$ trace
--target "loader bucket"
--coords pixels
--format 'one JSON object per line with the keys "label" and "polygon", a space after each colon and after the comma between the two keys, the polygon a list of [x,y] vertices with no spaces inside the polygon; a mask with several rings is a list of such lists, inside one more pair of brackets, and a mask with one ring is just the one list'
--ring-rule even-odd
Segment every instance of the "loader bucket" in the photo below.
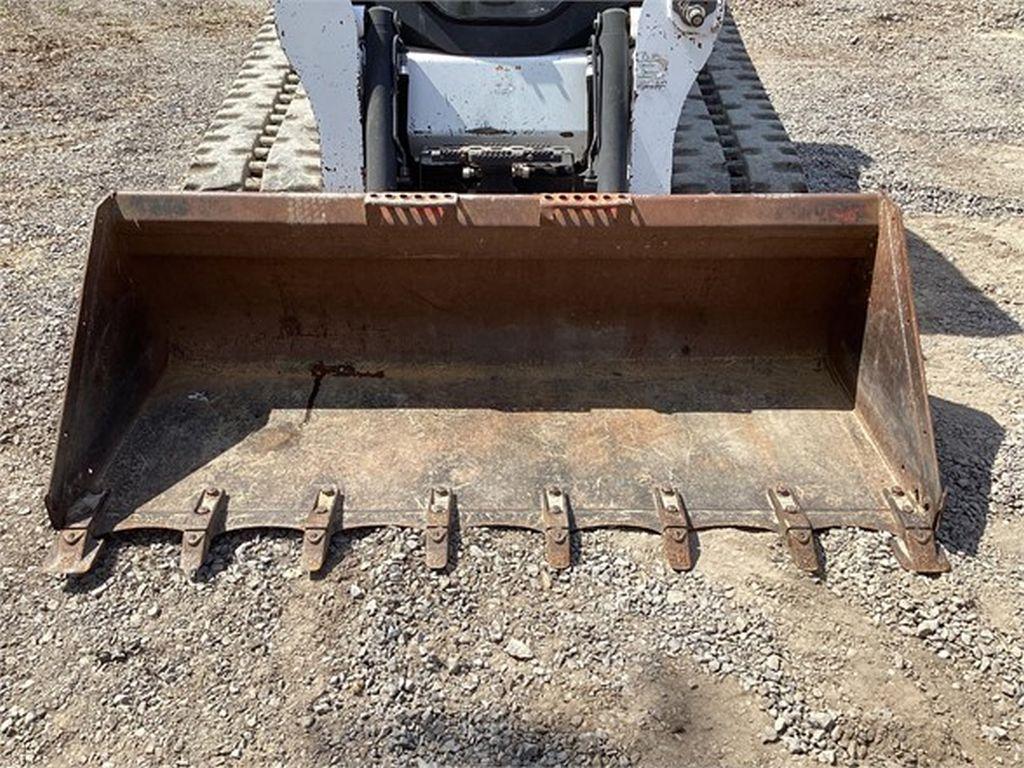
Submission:
{"label": "loader bucket", "polygon": [[229,530],[270,527],[303,531],[305,564],[314,571],[323,566],[332,533],[380,525],[422,529],[429,566],[447,567],[455,526],[525,527],[542,533],[548,562],[567,567],[574,531],[605,527],[641,528],[662,535],[669,564],[681,570],[692,566],[699,531],[725,526],[779,532],[802,569],[821,568],[813,532],[837,525],[889,531],[904,566],[931,573],[948,567],[933,537],[942,501],[901,220],[892,202],[874,195],[628,197],[623,195],[462,196],[440,194],[284,195],[126,193],[108,197],[97,213],[48,504],[59,539],[50,567],[63,572],[88,571],[106,534],[140,528],[182,531],[184,566],[201,566],[211,539]]}

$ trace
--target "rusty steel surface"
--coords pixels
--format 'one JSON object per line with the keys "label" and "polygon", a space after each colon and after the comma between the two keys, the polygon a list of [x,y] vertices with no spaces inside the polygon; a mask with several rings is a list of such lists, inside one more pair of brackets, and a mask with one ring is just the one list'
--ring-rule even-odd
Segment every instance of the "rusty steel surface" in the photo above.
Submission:
{"label": "rusty steel surface", "polygon": [[684,502],[676,489],[668,486],[655,490],[654,495],[662,528],[663,544],[666,561],[673,570],[686,571],[692,569],[695,563],[694,546],[694,537],[692,533],[692,525],[689,519]]}
{"label": "rusty steel surface", "polygon": [[224,531],[228,497],[222,489],[211,487],[202,492],[184,529],[182,538],[181,569],[190,575],[198,570],[203,564],[213,539]]}
{"label": "rusty steel surface", "polygon": [[565,569],[571,566],[571,551],[570,532],[571,528],[570,503],[565,493],[556,485],[544,489],[541,495],[541,526],[544,533],[546,558],[550,567],[554,569]]}
{"label": "rusty steel surface", "polygon": [[817,544],[814,538],[813,527],[797,501],[793,492],[787,486],[769,489],[768,494],[777,517],[781,535],[789,550],[794,562],[799,569],[812,573],[820,573],[823,569]]}
{"label": "rusty steel surface", "polygon": [[319,572],[325,565],[332,536],[339,529],[343,498],[336,485],[329,485],[319,490],[306,522],[304,531],[302,561],[305,568],[311,573]]}
{"label": "rusty steel surface", "polygon": [[[781,532],[791,543],[829,526],[855,526],[894,532],[900,561],[913,571],[942,571],[945,561],[932,535],[943,506],[899,211],[886,198],[873,195],[632,197],[625,195],[468,196],[390,193],[366,196],[125,193],[110,196],[97,211],[48,502],[52,522],[60,533],[56,571],[87,571],[105,534],[146,527],[183,533],[183,568],[199,567],[213,538],[227,531],[265,527],[301,530],[306,568],[322,569],[333,533],[392,524],[424,531],[429,567],[448,567],[452,526],[520,527],[542,533],[549,563],[566,568],[576,531],[622,526],[661,534],[672,568],[692,568],[698,531],[727,526]],[[779,487],[799,498],[799,518],[779,512]]]}
{"label": "rusty steel surface", "polygon": [[448,567],[451,543],[451,529],[454,506],[454,495],[449,488],[442,487],[431,489],[426,514],[426,536],[425,541],[426,563],[428,567],[434,570],[443,570]]}
{"label": "rusty steel surface", "polygon": [[103,540],[96,537],[96,528],[99,523],[99,515],[108,496],[106,491],[95,493],[87,492],[78,499],[70,511],[68,524],[58,535],[54,546],[44,566],[47,571],[52,573],[79,575],[89,572],[103,548]]}

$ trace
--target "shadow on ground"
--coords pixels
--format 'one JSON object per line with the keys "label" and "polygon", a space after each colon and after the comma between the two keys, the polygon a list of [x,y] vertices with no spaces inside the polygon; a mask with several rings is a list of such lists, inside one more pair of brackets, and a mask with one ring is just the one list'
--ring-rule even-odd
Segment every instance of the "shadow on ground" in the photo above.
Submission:
{"label": "shadow on ground", "polygon": [[423,765],[422,758],[429,755],[429,765],[448,765],[452,760],[477,765],[498,766],[618,764],[621,754],[597,734],[579,733],[555,727],[528,723],[514,716],[504,717],[482,713],[478,715],[434,710],[382,728],[379,721],[329,721],[317,725],[311,735],[313,754],[325,764],[343,758],[351,759],[350,744],[362,745],[360,753],[371,743],[385,760],[399,758],[407,760],[409,765]]}
{"label": "shadow on ground", "polygon": [[[988,338],[1010,335],[1022,332],[1019,324],[964,276],[945,254],[916,232],[908,229],[907,236],[919,322],[922,333]],[[863,190],[861,179],[863,172],[874,163],[870,156],[853,146],[836,144],[798,143],[797,149],[804,164],[810,189],[813,193],[836,192],[858,192]]]}
{"label": "shadow on ground", "polygon": [[979,542],[986,528],[994,462],[1005,436],[1005,429],[987,413],[937,397],[930,397],[939,461],[943,484],[949,495],[938,533],[939,541],[949,549],[971,555],[977,554]]}

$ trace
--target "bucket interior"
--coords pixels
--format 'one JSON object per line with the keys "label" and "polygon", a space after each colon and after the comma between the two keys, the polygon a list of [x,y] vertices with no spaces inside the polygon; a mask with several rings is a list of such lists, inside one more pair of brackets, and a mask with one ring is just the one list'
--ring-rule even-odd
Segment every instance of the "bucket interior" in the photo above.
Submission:
{"label": "bucket interior", "polygon": [[[209,486],[228,493],[227,529],[267,525],[299,528],[320,486],[338,484],[347,510],[402,524],[423,509],[433,486],[453,488],[461,517],[535,521],[543,487],[564,488],[581,528],[592,518],[649,528],[653,488],[670,485],[680,490],[697,527],[727,524],[774,525],[766,489],[782,485],[794,489],[802,506],[822,524],[883,513],[883,489],[906,480],[907,461],[891,452],[878,414],[897,413],[901,395],[882,405],[870,372],[879,366],[870,317],[890,299],[879,295],[877,205],[853,224],[807,212],[805,225],[780,225],[769,207],[755,215],[737,210],[713,226],[687,212],[676,224],[573,227],[476,223],[465,211],[449,226],[389,227],[336,211],[334,224],[284,208],[237,215],[243,202],[225,195],[219,209],[143,205],[127,216],[122,202],[95,246],[83,309],[92,343],[78,342],[65,422],[65,469],[58,494],[83,484],[111,491],[105,508],[115,527],[168,527]],[[80,437],[77,457],[68,430]]]}

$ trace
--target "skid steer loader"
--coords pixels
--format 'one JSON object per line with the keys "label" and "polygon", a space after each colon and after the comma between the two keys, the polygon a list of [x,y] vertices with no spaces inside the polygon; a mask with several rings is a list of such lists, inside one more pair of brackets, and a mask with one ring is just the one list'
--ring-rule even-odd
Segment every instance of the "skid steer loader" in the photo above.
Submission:
{"label": "skid steer loader", "polygon": [[515,527],[539,532],[551,568],[570,566],[574,532],[604,527],[643,529],[660,535],[671,568],[692,568],[700,530],[722,527],[776,531],[802,570],[821,570],[814,532],[837,525],[889,531],[901,565],[922,573],[949,568],[934,536],[943,504],[900,214],[880,195],[807,194],[798,158],[761,85],[723,0],[644,0],[640,2],[350,2],[346,0],[280,0],[196,155],[183,192],[114,194],[98,206],[47,508],[59,537],[49,565],[60,573],[86,573],[110,533],[166,528],[183,534],[182,566],[200,568],[214,537],[232,530],[272,527],[302,531],[304,565],[320,571],[334,533],[386,525],[422,530],[428,567],[449,568],[456,527]]}

